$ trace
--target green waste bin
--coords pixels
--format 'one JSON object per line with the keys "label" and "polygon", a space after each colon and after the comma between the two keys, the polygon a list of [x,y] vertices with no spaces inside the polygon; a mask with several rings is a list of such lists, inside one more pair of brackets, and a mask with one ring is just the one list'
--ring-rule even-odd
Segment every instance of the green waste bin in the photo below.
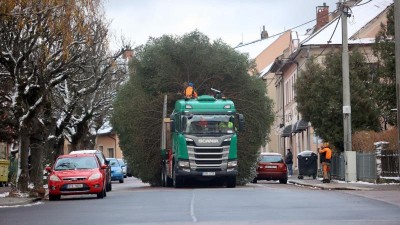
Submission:
{"label": "green waste bin", "polygon": [[8,182],[9,165],[10,164],[9,160],[6,160],[0,159],[0,182]]}

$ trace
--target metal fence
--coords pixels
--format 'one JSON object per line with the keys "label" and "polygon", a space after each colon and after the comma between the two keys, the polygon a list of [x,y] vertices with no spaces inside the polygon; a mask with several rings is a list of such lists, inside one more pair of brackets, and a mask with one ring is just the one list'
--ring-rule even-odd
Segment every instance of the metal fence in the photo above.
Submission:
{"label": "metal fence", "polygon": [[[359,180],[370,181],[374,181],[377,179],[376,160],[376,154],[374,153],[363,153],[357,152],[356,159],[357,175],[357,179]],[[332,157],[331,170],[331,174],[334,179],[343,180],[345,180],[345,162],[344,155],[343,153],[339,155],[333,155]]]}
{"label": "metal fence", "polygon": [[333,155],[331,161],[331,174],[332,178],[340,180],[344,180],[345,178],[345,163],[344,154],[339,154],[341,155]]}
{"label": "metal fence", "polygon": [[376,154],[374,153],[363,153],[357,152],[356,159],[357,174],[357,178],[358,180],[371,181],[375,181],[377,177],[376,162]]}
{"label": "metal fence", "polygon": [[399,174],[399,156],[397,151],[389,150],[382,150],[381,153],[381,167],[382,171],[381,172],[381,176],[386,177],[397,177]]}

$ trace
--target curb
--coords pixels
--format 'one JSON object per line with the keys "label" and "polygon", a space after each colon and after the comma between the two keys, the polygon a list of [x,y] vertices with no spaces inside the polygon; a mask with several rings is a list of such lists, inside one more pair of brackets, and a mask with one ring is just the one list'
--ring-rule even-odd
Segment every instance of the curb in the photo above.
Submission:
{"label": "curb", "polygon": [[348,186],[336,186],[336,185],[331,183],[329,184],[313,184],[302,182],[295,181],[291,180],[288,180],[288,183],[290,183],[294,184],[308,187],[312,187],[317,188],[323,190],[352,190],[363,191],[367,191],[374,190],[371,188],[356,187]]}
{"label": "curb", "polygon": [[43,199],[38,197],[34,198],[26,198],[8,197],[3,197],[5,198],[0,198],[0,207],[7,207],[18,206],[22,206],[37,202],[42,200]]}

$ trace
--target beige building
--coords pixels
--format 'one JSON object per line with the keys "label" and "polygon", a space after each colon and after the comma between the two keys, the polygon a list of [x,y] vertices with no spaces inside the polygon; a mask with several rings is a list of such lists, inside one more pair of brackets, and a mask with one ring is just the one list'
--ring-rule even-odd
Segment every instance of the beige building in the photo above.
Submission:
{"label": "beige building", "polygon": [[[278,148],[282,151],[290,147],[295,156],[299,153],[305,150],[311,150],[316,152],[321,141],[315,134],[312,128],[312,124],[307,121],[302,120],[302,116],[297,110],[297,104],[295,101],[296,94],[293,88],[297,78],[301,76],[301,70],[307,61],[312,56],[317,57],[318,61],[321,62],[325,54],[334,49],[341,51],[342,46],[342,33],[339,18],[335,17],[329,22],[300,42],[299,46],[294,46],[286,50],[284,54],[276,59],[269,72],[280,76],[275,84],[277,95],[276,99],[278,110],[276,115],[277,121],[281,121],[280,129],[279,133],[281,137]],[[375,63],[376,61],[372,54],[372,46],[375,40],[375,36],[379,30],[381,23],[385,24],[388,7],[394,2],[389,0],[360,1],[357,6],[352,7],[350,11],[351,15],[348,21],[348,34],[349,50],[355,47],[360,47],[368,59],[368,63]],[[340,15],[337,12],[331,15]],[[295,159],[295,168],[297,163]]]}
{"label": "beige building", "polygon": [[[116,158],[123,158],[123,154],[121,149],[119,145],[119,140],[118,136],[110,126],[107,122],[97,133],[95,140],[95,144],[94,148],[98,150],[102,151],[105,156],[105,157]],[[64,148],[64,154],[69,154],[71,151],[70,143],[66,140],[65,139]]]}

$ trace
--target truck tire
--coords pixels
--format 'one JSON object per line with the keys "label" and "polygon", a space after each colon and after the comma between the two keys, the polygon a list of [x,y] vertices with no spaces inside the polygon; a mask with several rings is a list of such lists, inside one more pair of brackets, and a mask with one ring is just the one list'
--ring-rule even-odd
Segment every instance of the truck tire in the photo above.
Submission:
{"label": "truck tire", "polygon": [[176,176],[175,169],[173,172],[173,185],[175,188],[179,188],[183,187],[184,183],[184,178],[179,176]]}
{"label": "truck tire", "polygon": [[165,166],[162,166],[161,181],[161,183],[162,187],[166,187],[167,186],[166,181],[166,171]]}
{"label": "truck tire", "polygon": [[235,188],[236,186],[236,176],[230,176],[232,177],[228,177],[226,181],[226,187],[229,188]]}

